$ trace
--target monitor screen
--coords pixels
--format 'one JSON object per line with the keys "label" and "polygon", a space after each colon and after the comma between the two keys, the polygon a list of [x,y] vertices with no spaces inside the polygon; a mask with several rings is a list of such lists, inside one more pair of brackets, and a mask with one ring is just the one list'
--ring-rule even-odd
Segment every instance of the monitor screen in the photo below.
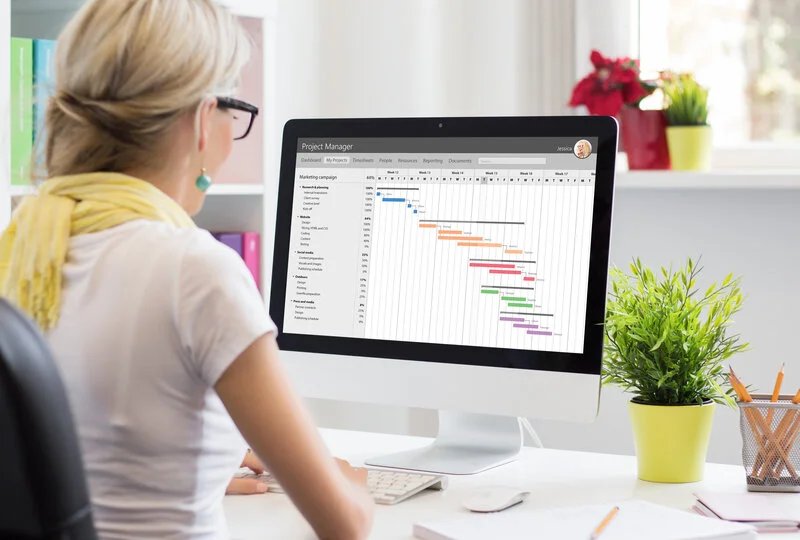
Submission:
{"label": "monitor screen", "polygon": [[597,162],[598,136],[587,135],[564,137],[429,137],[297,138],[281,331],[288,334],[423,344],[452,345],[490,350],[540,351],[573,354],[584,353]]}

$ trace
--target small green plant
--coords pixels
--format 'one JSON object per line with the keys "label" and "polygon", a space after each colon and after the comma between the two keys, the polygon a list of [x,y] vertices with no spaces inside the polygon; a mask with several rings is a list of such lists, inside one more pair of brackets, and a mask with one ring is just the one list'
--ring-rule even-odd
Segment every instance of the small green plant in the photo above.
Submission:
{"label": "small green plant", "polygon": [[664,88],[664,94],[666,106],[665,113],[669,126],[707,126],[708,110],[708,89],[702,86],[691,75],[683,74],[665,81]]}
{"label": "small green plant", "polygon": [[719,284],[714,283],[702,295],[695,285],[701,269],[690,257],[685,267],[676,271],[662,267],[659,277],[637,259],[630,264],[630,275],[617,268],[611,268],[612,290],[608,297],[605,324],[605,358],[602,377],[604,384],[612,384],[634,394],[638,402],[655,405],[680,405],[701,404],[708,400],[734,407],[733,394],[722,361],[748,348],[748,343],[739,343],[739,335],[727,335],[731,317],[741,308],[743,297],[739,286],[740,280],[729,275]]}

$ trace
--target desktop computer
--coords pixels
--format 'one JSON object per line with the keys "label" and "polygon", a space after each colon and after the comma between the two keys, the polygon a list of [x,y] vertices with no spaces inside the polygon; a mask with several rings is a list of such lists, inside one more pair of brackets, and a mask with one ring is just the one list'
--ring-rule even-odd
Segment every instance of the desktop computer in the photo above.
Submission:
{"label": "desktop computer", "polygon": [[415,451],[368,459],[368,465],[452,474],[470,474],[509,462],[519,453],[523,440],[519,417],[529,417],[590,422],[598,410],[617,130],[613,117],[561,117],[314,119],[289,121],[284,128],[269,312],[277,325],[285,364],[299,391],[307,397],[438,409],[440,432],[431,446]]}

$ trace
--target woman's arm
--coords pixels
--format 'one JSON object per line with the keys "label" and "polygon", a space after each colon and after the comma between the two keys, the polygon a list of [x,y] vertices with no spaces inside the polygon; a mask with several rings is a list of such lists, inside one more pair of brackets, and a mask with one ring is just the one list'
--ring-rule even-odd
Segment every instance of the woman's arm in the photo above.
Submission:
{"label": "woman's arm", "polygon": [[328,540],[367,538],[372,523],[373,503],[365,488],[366,471],[355,471],[336,462],[329,454],[302,403],[293,390],[280,362],[278,347],[273,335],[269,334],[258,339],[229,366],[215,385],[216,390],[245,439],[286,491],[321,539]]}

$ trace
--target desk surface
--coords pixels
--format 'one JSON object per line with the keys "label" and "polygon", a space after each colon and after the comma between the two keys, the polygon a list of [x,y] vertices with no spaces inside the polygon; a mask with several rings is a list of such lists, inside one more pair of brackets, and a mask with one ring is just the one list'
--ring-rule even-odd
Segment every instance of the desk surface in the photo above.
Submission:
{"label": "desk surface", "polygon": [[[383,540],[411,540],[413,524],[418,521],[469,512],[461,508],[460,501],[471,488],[493,485],[520,487],[532,492],[526,502],[505,512],[512,512],[522,507],[542,508],[611,502],[633,498],[641,499],[689,511],[694,501],[693,491],[710,491],[745,492],[744,471],[740,466],[707,464],[703,482],[691,484],[657,484],[638,481],[635,457],[542,449],[525,448],[518,461],[477,475],[450,477],[449,488],[442,492],[428,491],[393,506],[377,506],[371,538]],[[297,539],[314,538],[312,531],[285,495],[268,493],[263,495],[225,497],[225,509],[231,539]],[[424,438],[322,429],[323,436],[332,453],[358,465],[371,456],[420,447],[431,441]],[[769,534],[769,539],[800,539],[800,534]]]}

